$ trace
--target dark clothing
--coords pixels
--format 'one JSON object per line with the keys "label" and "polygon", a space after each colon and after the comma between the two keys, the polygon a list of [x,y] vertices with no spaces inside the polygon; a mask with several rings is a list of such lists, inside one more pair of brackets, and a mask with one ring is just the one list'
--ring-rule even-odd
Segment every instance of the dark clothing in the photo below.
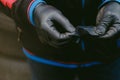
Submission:
{"label": "dark clothing", "polygon": [[[111,44],[111,40],[106,44],[104,44],[99,43],[99,41],[96,42],[95,40],[87,39],[84,40],[84,45],[83,45],[81,41],[79,44],[73,43],[71,43],[66,46],[62,48],[55,48],[45,44],[42,44],[39,39],[36,31],[34,26],[32,26],[29,22],[27,18],[27,9],[29,5],[31,2],[31,0],[17,0],[16,3],[14,3],[12,8],[10,10],[8,7],[1,4],[0,6],[4,9],[3,12],[4,12],[12,17],[15,21],[16,22],[18,27],[22,30],[20,38],[21,38],[21,42],[23,45],[23,47],[27,49],[31,52],[37,56],[39,56],[47,59],[59,61],[66,62],[76,62],[81,63],[95,61],[105,61],[103,62],[113,61],[113,59],[117,57],[115,55],[115,57],[113,56],[113,52],[117,53],[117,55],[119,51],[117,50],[120,48],[115,48],[114,50],[113,46],[117,46],[116,45],[116,41],[112,42],[114,44]],[[62,0],[64,1],[58,0],[45,0],[47,4],[49,4],[61,10],[62,12],[70,21],[75,27],[79,25],[86,25],[84,26],[91,25],[95,25],[95,20],[99,9],[98,8],[101,4],[103,0],[73,0]],[[85,52],[84,49],[83,51],[81,46],[83,46],[85,47]],[[107,44],[109,44],[109,49],[107,45]],[[112,48],[113,50],[113,51],[111,50]],[[106,43],[105,41],[104,43]],[[112,57],[111,55],[112,53]]]}
{"label": "dark clothing", "polygon": [[31,60],[28,61],[30,64],[32,70],[33,76],[33,80],[120,80],[120,68],[119,70],[120,66],[120,59],[118,59],[112,63],[108,64],[96,65],[89,67],[82,67],[81,69],[81,67],[74,69],[70,69],[52,66],[39,63],[35,62]]}
{"label": "dark clothing", "polygon": [[96,16],[98,12],[99,9],[98,8],[102,2],[102,0],[73,0],[75,1],[71,0],[62,0],[64,1],[52,0],[53,1],[49,0],[44,0],[49,4],[50,4],[54,6],[63,12],[63,13],[70,21],[74,26],[83,25],[87,25],[85,26],[90,25],[88,26],[93,25],[95,25]]}
{"label": "dark clothing", "polygon": [[[35,61],[32,61],[32,59],[29,59],[30,66],[33,74],[33,80],[73,80],[78,77],[82,80],[120,80],[120,64],[119,53],[120,44],[119,40],[114,39],[102,40],[98,40],[89,37],[80,39],[79,43],[72,43],[72,42],[65,46],[61,48],[55,48],[45,44],[42,44],[39,39],[36,31],[35,26],[32,26],[29,21],[27,17],[27,12],[29,5],[33,0],[16,0],[15,4],[14,2],[12,8],[4,4],[0,3],[0,7],[3,12],[14,19],[17,25],[17,27],[21,29],[20,33],[21,35],[19,36],[23,45],[24,49],[28,50],[30,54],[30,56],[35,55],[33,56],[37,56],[37,58],[43,58],[45,62],[49,62],[48,60],[55,62],[62,63],[62,65],[67,65],[68,63],[73,64],[78,64],[79,66],[75,68],[71,68],[59,67]],[[99,10],[98,8],[104,0],[45,0],[47,4],[49,4],[57,8],[62,11],[62,12],[70,21],[75,27],[80,25],[91,26],[95,26],[96,22],[95,21],[97,14]],[[87,66],[82,66],[80,65],[86,64],[90,62],[95,62],[97,61],[103,63],[90,66],[86,65]]]}
{"label": "dark clothing", "polygon": [[[99,60],[106,61],[113,60],[113,55],[111,59],[110,57],[112,56],[107,55],[111,53],[108,53],[108,47],[104,47],[106,48],[104,49],[100,49],[101,47],[103,48],[104,44],[102,46],[101,43],[98,44],[98,42],[93,43],[93,40],[91,43],[91,40],[87,39],[83,42],[85,42],[85,46],[87,49],[87,53],[82,50],[81,47],[81,42],[79,46],[79,44],[72,43],[67,46],[66,46],[62,48],[56,49],[58,48],[54,48],[48,45],[42,44],[39,40],[35,31],[34,27],[30,26],[28,26],[22,25],[25,26],[23,30],[24,30],[21,37],[23,45],[26,48],[36,55],[47,59],[59,61],[68,62],[82,62],[95,61]],[[92,0],[84,0],[85,4],[83,4],[82,0],[73,0],[75,1],[69,0],[60,1],[56,0],[52,1],[50,0],[46,0],[47,3],[61,10],[62,12],[70,21],[75,27],[79,25],[95,25],[96,18],[98,10],[99,10],[98,8],[102,2],[102,0],[96,0],[98,1]],[[110,44],[110,46],[115,45],[116,45],[116,41],[114,44]],[[91,47],[92,49],[90,53],[90,51]],[[112,51],[115,52],[115,51],[116,50]],[[104,51],[107,50],[106,52]],[[95,44],[97,43],[97,45]],[[111,52],[110,50],[109,52]],[[98,46],[100,47],[97,47]],[[87,48],[88,47],[90,48]],[[100,50],[102,51],[99,51]]]}

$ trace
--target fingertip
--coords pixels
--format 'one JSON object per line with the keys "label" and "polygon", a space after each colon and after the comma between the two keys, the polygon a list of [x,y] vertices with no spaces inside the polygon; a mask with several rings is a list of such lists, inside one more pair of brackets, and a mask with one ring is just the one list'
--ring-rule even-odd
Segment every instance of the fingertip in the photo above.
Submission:
{"label": "fingertip", "polygon": [[95,32],[99,35],[103,35],[105,32],[106,30],[107,29],[102,26],[98,26],[95,28]]}

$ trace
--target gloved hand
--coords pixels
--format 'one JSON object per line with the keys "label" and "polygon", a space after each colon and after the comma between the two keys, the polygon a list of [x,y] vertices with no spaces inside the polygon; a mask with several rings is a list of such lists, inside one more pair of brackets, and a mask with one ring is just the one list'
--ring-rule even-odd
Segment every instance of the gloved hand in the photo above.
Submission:
{"label": "gloved hand", "polygon": [[39,37],[40,41],[46,44],[50,44],[48,45],[55,47],[59,47],[66,44],[67,42],[68,44],[71,39],[71,36],[74,34],[75,30],[75,29],[71,23],[70,23],[66,17],[64,17],[62,13],[57,9],[52,6],[45,4],[41,4],[43,3],[39,4],[35,9],[34,14],[35,25],[37,28],[36,27]]}
{"label": "gloved hand", "polygon": [[99,35],[100,35],[101,38],[108,38],[113,37],[120,32],[120,4],[116,2],[111,2],[107,4],[102,7],[99,12],[96,20],[97,26],[95,30],[95,32]]}

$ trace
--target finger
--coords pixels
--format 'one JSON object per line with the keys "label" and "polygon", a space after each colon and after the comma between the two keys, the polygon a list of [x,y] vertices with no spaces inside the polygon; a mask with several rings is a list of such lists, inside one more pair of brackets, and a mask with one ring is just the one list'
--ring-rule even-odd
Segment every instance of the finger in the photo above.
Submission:
{"label": "finger", "polygon": [[104,17],[99,23],[97,27],[96,25],[95,31],[98,35],[102,35],[105,34],[105,33],[107,29],[110,25],[113,19],[113,17],[109,16]]}
{"label": "finger", "polygon": [[69,32],[74,32],[75,30],[75,28],[73,26],[66,17],[65,17],[60,13],[58,13],[54,15],[54,19],[59,23],[61,24],[63,28],[67,30]]}
{"label": "finger", "polygon": [[109,38],[117,34],[120,30],[120,24],[114,24],[113,26],[115,27],[109,27],[111,28],[107,31],[105,35],[100,38]]}
{"label": "finger", "polygon": [[[58,31],[57,30],[52,24],[52,20],[51,23],[49,20],[49,23],[43,24],[45,26],[41,28],[46,31],[49,35],[49,37],[50,37],[57,40],[64,40],[70,38],[70,36],[74,34],[74,33],[67,32],[65,33],[61,33]],[[50,22],[51,24],[52,25],[49,24]]]}
{"label": "finger", "polygon": [[111,37],[116,34],[117,30],[115,29],[117,28],[111,27],[111,29],[107,31],[105,35],[101,36],[101,38],[107,38]]}

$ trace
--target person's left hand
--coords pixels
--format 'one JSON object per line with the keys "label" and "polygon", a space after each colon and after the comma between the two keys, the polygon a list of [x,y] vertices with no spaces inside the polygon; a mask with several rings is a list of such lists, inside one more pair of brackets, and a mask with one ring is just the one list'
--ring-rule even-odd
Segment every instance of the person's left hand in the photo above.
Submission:
{"label": "person's left hand", "polygon": [[101,38],[109,38],[113,37],[117,34],[120,33],[120,4],[116,2],[111,2],[107,4],[102,7],[99,12],[96,20],[97,25],[95,29],[95,31],[100,37]]}

